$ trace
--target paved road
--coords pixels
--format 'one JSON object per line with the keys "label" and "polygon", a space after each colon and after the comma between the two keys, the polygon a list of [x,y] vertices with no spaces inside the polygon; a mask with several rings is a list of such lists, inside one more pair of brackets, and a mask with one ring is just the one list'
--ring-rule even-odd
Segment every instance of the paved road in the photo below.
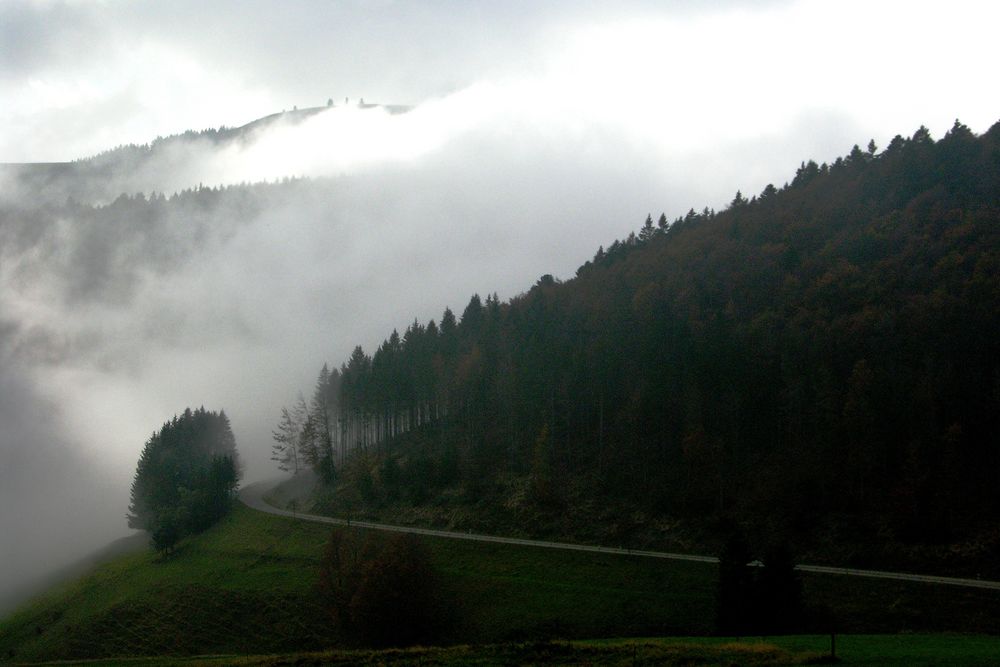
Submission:
{"label": "paved road", "polygon": [[[350,521],[343,519],[295,512],[277,508],[264,501],[263,496],[274,484],[269,482],[258,482],[241,489],[239,495],[242,502],[251,508],[271,514],[312,522],[377,530],[474,541],[596,553],[633,556],[714,564],[719,562],[717,557],[644,550],[638,550],[496,536],[473,533],[428,529],[360,521]],[[796,569],[802,572],[863,577],[1000,590],[1000,581],[948,577],[814,565],[797,565]]]}

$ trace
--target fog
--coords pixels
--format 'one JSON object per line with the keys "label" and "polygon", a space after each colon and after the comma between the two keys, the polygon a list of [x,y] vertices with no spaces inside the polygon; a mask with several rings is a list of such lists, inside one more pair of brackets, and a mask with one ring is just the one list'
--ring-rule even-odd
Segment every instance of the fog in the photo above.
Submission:
{"label": "fog", "polygon": [[[338,366],[358,343],[371,352],[393,329],[440,316],[446,305],[459,313],[473,293],[514,297],[547,272],[565,280],[598,249],[638,228],[647,214],[683,215],[689,208],[724,207],[738,189],[748,195],[789,180],[802,159],[832,160],[872,137],[880,145],[925,123],[939,137],[957,116],[979,133],[994,122],[1000,96],[983,75],[991,60],[988,20],[969,21],[970,4],[943,15],[935,5],[826,6],[811,2],[723,3],[703,12],[691,4],[627,3],[616,9],[560,3],[526,16],[473,3],[432,3],[425,11],[390,3],[291,3],[286,29],[264,36],[254,30],[269,10],[249,2],[217,44],[206,32],[222,10],[213,5],[204,21],[181,35],[179,15],[126,3],[101,3],[117,21],[103,21],[90,3],[19,3],[4,6],[14,54],[0,66],[0,88],[14,99],[0,143],[5,161],[78,159],[117,145],[199,127],[241,124],[286,107],[323,105],[331,94],[338,104],[306,119],[279,121],[232,143],[173,142],[142,161],[89,180],[57,181],[32,189],[0,170],[0,523],[0,598],[7,589],[124,533],[129,484],[143,444],[153,430],[188,406],[227,410],[250,479],[271,475],[270,434],[282,407],[310,390],[324,361]],[[164,193],[257,182],[249,205],[234,194],[201,205],[167,202],[161,214],[137,217],[115,200],[120,193]],[[332,23],[324,41],[307,11],[334,5],[358,30]],[[962,27],[966,37],[930,54],[923,41]],[[370,102],[414,104],[407,114],[357,107],[360,95]],[[87,29],[106,37],[90,56],[79,57]],[[236,43],[257,36],[265,42],[252,54]],[[68,195],[98,211],[61,206]],[[169,110],[156,100],[183,91]],[[160,42],[140,26],[161,25]],[[406,46],[402,53],[385,46],[389,37]],[[87,88],[56,105],[51,97]]]}
{"label": "fog", "polygon": [[[145,221],[111,214],[115,203],[84,219],[67,219],[65,210],[30,218],[13,215],[4,220],[0,306],[9,323],[4,333],[5,397],[17,395],[19,403],[3,410],[4,437],[5,469],[24,483],[0,490],[6,534],[19,536],[5,544],[19,577],[53,563],[33,559],[33,553],[94,548],[123,529],[129,484],[140,449],[152,430],[189,405],[228,411],[250,479],[271,474],[269,437],[282,408],[301,391],[309,393],[322,363],[340,364],[357,343],[371,350],[395,328],[439,317],[447,305],[459,312],[474,292],[511,297],[546,272],[567,277],[602,244],[628,234],[670,192],[658,165],[614,135],[597,139],[524,123],[486,119],[443,136],[430,136],[425,127],[446,125],[439,115],[451,113],[443,101],[440,109],[393,116],[378,110],[332,109],[295,128],[277,127],[242,148],[217,151],[206,145],[185,146],[183,166],[173,153],[165,158],[178,169],[163,173],[155,158],[141,172],[116,175],[137,192],[168,191],[191,184],[265,180],[285,171],[317,178],[263,189],[253,214],[219,203],[202,212],[167,203],[169,214]],[[375,146],[371,156],[358,144],[338,152],[336,138],[362,132],[357,123],[385,124],[371,135],[392,137],[392,145]],[[279,161],[282,144],[304,147],[301,161],[286,166]],[[331,151],[329,161],[307,148],[319,141]]]}

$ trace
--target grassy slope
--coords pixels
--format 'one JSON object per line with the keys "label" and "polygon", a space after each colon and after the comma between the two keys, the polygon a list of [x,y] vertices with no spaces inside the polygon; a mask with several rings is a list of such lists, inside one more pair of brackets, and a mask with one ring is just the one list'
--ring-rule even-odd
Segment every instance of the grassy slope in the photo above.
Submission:
{"label": "grassy slope", "polygon": [[[261,514],[240,506],[226,521],[197,538],[185,542],[174,556],[165,559],[148,552],[129,555],[104,565],[85,578],[57,589],[0,623],[0,661],[112,656],[221,654],[240,655],[312,651],[338,645],[338,638],[327,622],[315,592],[316,567],[330,528]],[[569,638],[700,634],[712,631],[716,569],[712,566],[439,539],[426,541],[435,565],[456,605],[458,623],[447,640],[454,643],[500,642],[555,637]],[[920,585],[811,576],[805,580],[807,596],[833,607],[844,621],[840,630],[942,629],[992,627],[1000,616],[1000,604],[995,595],[968,598],[963,591]],[[920,645],[947,655],[958,645],[969,651],[985,641],[990,650],[1000,651],[1000,641],[963,638],[948,648],[949,638],[879,638],[863,655],[876,656],[888,646],[895,652]],[[822,651],[822,639],[792,639],[789,649]],[[857,639],[841,639],[843,652]],[[473,659],[466,655],[453,664]]]}
{"label": "grassy slope", "polygon": [[108,562],[126,554],[138,552],[147,548],[149,540],[145,533],[138,532],[133,535],[120,538],[72,563],[53,572],[48,573],[38,579],[21,582],[19,587],[0,597],[0,619],[11,613],[27,601],[63,583],[77,580],[94,569],[99,565]]}
{"label": "grassy slope", "polygon": [[[315,595],[316,568],[329,528],[264,515],[240,506],[229,519],[198,538],[186,541],[172,558],[161,558],[148,552],[127,556],[103,566],[88,577],[54,591],[0,623],[0,660],[206,653],[262,653],[323,648],[337,642]],[[428,541],[434,563],[457,605],[459,621],[451,641],[491,641],[548,636],[579,637],[710,631],[715,571],[693,564],[675,564],[446,540]]]}
{"label": "grassy slope", "polygon": [[241,506],[225,521],[196,539],[185,541],[173,556],[163,559],[148,551],[121,558],[101,567],[88,577],[57,589],[0,623],[0,660],[121,655],[146,655],[218,652],[230,653],[312,649],[328,645],[330,638],[312,592],[316,559],[327,536],[322,527],[302,525],[253,512]]}

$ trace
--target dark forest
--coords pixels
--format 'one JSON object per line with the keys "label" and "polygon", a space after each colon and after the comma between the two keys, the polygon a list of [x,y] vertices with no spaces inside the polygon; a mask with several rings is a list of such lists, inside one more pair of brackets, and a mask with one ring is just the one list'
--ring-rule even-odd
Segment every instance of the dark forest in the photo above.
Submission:
{"label": "dark forest", "polygon": [[572,514],[581,490],[600,503],[626,502],[651,516],[735,520],[793,536],[849,531],[851,540],[927,544],[962,543],[980,567],[1000,548],[995,526],[1000,510],[1000,310],[1000,124],[978,137],[959,122],[937,142],[922,127],[907,139],[897,135],[881,153],[873,142],[830,164],[802,163],[791,182],[749,198],[738,192],[725,211],[693,211],[673,221],[649,217],[637,232],[600,250],[565,283],[545,275],[528,291],[507,302],[474,296],[458,317],[447,309],[439,322],[413,323],[401,335],[394,331],[371,355],[358,348],[338,370],[322,370],[312,403],[285,413],[274,450],[282,467],[314,465],[331,484],[342,468],[364,501],[420,504],[443,489],[460,489],[467,502],[490,501],[504,478],[525,480],[527,498],[538,507]]}

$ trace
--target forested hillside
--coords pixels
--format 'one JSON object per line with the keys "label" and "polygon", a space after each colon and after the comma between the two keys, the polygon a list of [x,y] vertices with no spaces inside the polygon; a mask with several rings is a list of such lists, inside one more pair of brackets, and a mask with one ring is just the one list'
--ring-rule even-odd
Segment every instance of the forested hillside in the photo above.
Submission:
{"label": "forested hillside", "polygon": [[419,503],[435,488],[456,487],[475,500],[503,475],[527,479],[527,497],[538,505],[568,508],[563,489],[583,479],[596,497],[626,499],[656,516],[732,516],[806,530],[832,517],[852,517],[872,538],[947,543],[978,535],[980,550],[999,550],[994,520],[1000,515],[1000,144],[1000,123],[979,138],[957,123],[937,142],[923,128],[879,151],[873,143],[829,164],[802,163],[791,183],[748,198],[739,193],[723,212],[692,212],[674,221],[648,219],[639,232],[600,251],[564,284],[548,276],[509,302],[473,297],[458,319],[447,310],[439,323],[414,323],[401,335],[394,333],[370,356],[358,348],[339,370],[322,374],[313,407],[300,406],[298,444],[312,462],[327,457],[350,470],[350,453],[368,453],[363,487]]}

